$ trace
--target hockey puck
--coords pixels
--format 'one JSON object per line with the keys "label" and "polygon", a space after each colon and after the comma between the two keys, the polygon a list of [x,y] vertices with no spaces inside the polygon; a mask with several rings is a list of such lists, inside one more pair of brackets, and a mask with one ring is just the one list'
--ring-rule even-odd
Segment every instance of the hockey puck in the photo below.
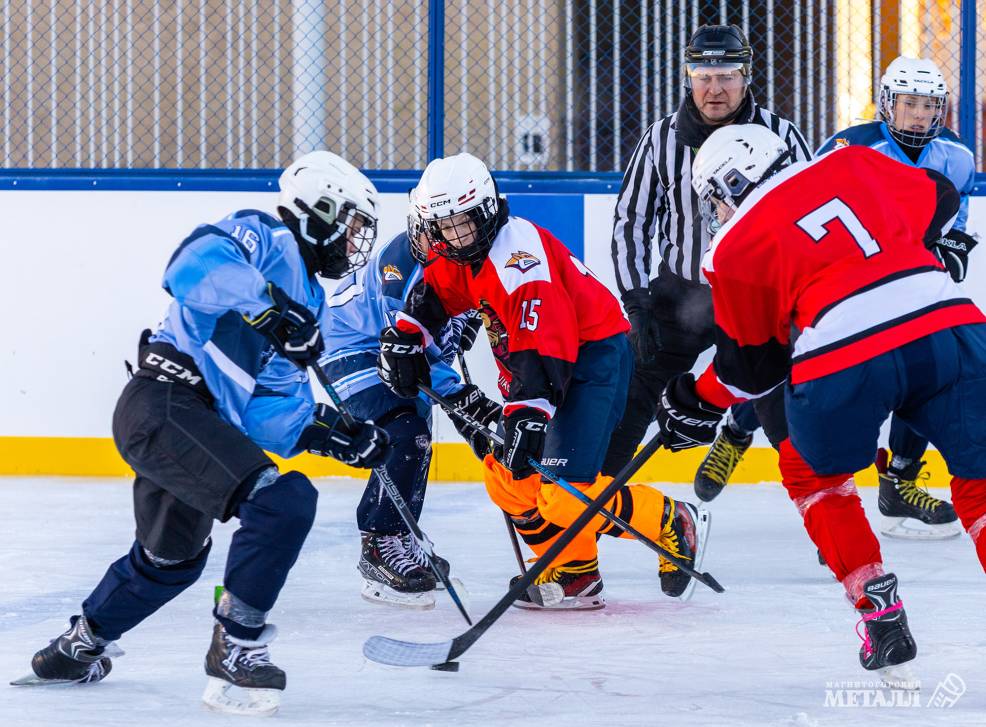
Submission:
{"label": "hockey puck", "polygon": [[444,663],[432,665],[430,668],[433,670],[453,672],[459,672],[459,662],[455,661],[450,661]]}

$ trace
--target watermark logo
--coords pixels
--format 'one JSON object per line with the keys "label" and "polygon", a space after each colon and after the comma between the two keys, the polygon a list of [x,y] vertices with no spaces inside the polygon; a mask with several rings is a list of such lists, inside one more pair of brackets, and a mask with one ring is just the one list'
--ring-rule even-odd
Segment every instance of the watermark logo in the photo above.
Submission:
{"label": "watermark logo", "polygon": [[966,682],[956,673],[949,673],[937,686],[925,703],[922,699],[919,681],[915,681],[909,689],[889,687],[880,681],[838,681],[826,682],[823,706],[838,708],[899,708],[910,709],[923,707],[938,709],[952,708],[966,692]]}
{"label": "watermark logo", "polygon": [[928,707],[943,708],[950,708],[955,705],[966,691],[966,685],[963,679],[957,674],[949,673],[937,686],[927,704]]}

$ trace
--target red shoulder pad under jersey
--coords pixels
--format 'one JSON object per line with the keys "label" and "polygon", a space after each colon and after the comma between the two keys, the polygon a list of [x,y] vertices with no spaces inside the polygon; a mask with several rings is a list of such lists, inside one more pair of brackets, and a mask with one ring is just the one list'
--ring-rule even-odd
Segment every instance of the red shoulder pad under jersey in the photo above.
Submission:
{"label": "red shoulder pad under jersey", "polygon": [[[951,200],[938,175],[899,163],[867,147],[853,146],[786,168],[752,192],[715,238],[703,266],[712,287],[717,330],[716,377],[735,394],[744,398],[761,395],[785,379],[790,363],[783,365],[792,325],[801,333],[794,348],[792,379],[797,382],[839,371],[927,333],[938,324],[925,316],[925,308],[935,308],[954,297],[954,291],[935,256],[924,246],[949,215]],[[902,317],[919,324],[898,324]]]}

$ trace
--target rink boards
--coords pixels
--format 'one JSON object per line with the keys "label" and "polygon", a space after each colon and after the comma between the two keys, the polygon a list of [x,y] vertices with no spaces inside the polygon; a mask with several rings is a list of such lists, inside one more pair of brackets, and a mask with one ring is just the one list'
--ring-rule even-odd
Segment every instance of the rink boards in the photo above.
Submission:
{"label": "rink boards", "polygon": [[[110,436],[111,411],[126,379],[124,358],[134,362],[139,331],[156,325],[170,301],[160,286],[162,271],[176,244],[199,223],[213,221],[236,209],[255,208],[273,211],[276,198],[270,177],[244,176],[219,184],[193,177],[185,179],[157,175],[126,183],[114,177],[16,177],[9,173],[0,179],[0,210],[6,223],[3,257],[7,273],[3,288],[4,334],[0,352],[3,369],[2,405],[0,409],[0,474],[76,475],[115,476],[130,472],[117,455]],[[619,178],[604,177],[576,183],[561,178],[537,183],[527,179],[506,180],[503,185],[514,212],[550,229],[616,292],[609,242]],[[436,420],[432,477],[436,480],[479,480],[481,467],[442,414]],[[380,236],[383,240],[404,228],[408,180],[384,176],[376,180],[383,193]],[[675,454],[660,453],[641,471],[641,479],[690,482],[705,450]],[[760,433],[733,480],[740,482],[777,481],[776,457]],[[495,376],[489,351],[481,342],[468,358],[473,377],[485,390],[494,391]],[[354,471],[332,460],[303,455],[290,465],[313,476],[352,475]],[[973,252],[968,292],[981,305],[986,305],[986,263]],[[969,229],[986,232],[986,197],[972,198]],[[929,451],[932,474],[945,477],[945,469],[938,454]],[[876,477],[863,475],[861,484],[870,484]],[[586,422],[586,436],[592,436],[592,422]]]}

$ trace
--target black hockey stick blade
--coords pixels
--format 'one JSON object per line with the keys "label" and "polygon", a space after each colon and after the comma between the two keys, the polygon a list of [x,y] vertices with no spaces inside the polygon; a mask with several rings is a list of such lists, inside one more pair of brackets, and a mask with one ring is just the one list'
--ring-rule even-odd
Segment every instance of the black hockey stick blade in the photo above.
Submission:
{"label": "black hockey stick blade", "polygon": [[617,475],[613,480],[522,577],[518,579],[482,619],[464,633],[447,642],[427,643],[403,641],[380,636],[373,636],[364,643],[364,655],[373,661],[398,666],[432,666],[456,659],[468,650],[510,607],[513,603],[536,579],[598,512],[651,456],[659,449],[662,443],[659,435],[651,439]]}

